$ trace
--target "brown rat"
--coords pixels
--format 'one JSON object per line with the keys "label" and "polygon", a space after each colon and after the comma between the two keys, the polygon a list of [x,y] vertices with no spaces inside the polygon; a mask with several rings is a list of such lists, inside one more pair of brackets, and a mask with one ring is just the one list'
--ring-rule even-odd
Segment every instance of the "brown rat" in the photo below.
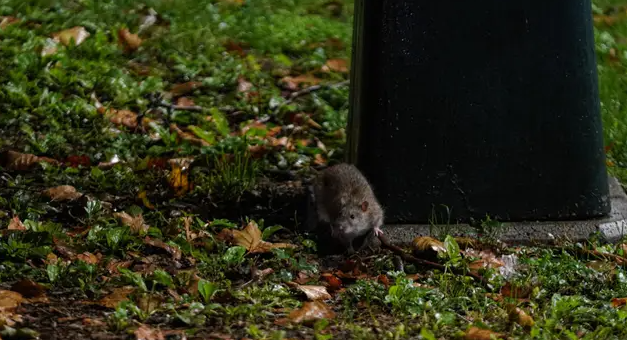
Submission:
{"label": "brown rat", "polygon": [[332,237],[338,240],[346,247],[349,254],[355,252],[352,243],[354,239],[371,231],[377,236],[382,233],[380,228],[384,221],[384,212],[377,199],[368,181],[354,165],[343,163],[330,167],[318,173],[310,190],[315,208],[315,215],[311,213],[308,225],[309,230],[315,228],[319,222],[330,223]]}

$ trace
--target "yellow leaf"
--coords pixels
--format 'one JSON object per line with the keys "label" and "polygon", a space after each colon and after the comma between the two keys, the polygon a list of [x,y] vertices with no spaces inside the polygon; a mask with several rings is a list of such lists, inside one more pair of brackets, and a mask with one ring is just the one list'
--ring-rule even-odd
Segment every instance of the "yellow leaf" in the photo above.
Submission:
{"label": "yellow leaf", "polygon": [[143,42],[141,38],[137,34],[133,34],[127,29],[126,28],[118,30],[118,36],[120,44],[124,47],[125,51],[130,52],[137,50]]}
{"label": "yellow leaf", "polygon": [[253,220],[242,230],[233,230],[232,232],[234,243],[247,249],[251,253],[265,253],[270,251],[275,248],[294,248],[295,245],[284,243],[272,243],[264,241],[261,238],[262,234],[257,225]]}
{"label": "yellow leaf", "polygon": [[70,44],[73,39],[76,45],[79,45],[87,39],[91,35],[84,27],[80,26],[76,26],[59,32],[57,32],[52,34],[53,39],[58,42],[66,46]]}

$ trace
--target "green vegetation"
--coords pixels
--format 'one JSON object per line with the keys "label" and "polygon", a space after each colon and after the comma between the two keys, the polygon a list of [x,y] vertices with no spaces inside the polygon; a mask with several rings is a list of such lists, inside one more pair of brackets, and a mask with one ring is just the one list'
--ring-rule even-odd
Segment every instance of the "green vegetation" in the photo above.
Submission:
{"label": "green vegetation", "polygon": [[[172,338],[259,339],[422,339],[481,338],[490,332],[518,339],[627,339],[626,244],[611,246],[595,242],[547,247],[505,248],[495,241],[503,226],[487,217],[476,226],[485,239],[466,241],[448,236],[454,225],[433,231],[441,241],[421,238],[413,252],[441,265],[437,268],[421,265],[384,250],[360,260],[319,257],[315,252],[326,244],[292,231],[303,217],[298,210],[300,186],[290,179],[305,174],[311,166],[337,161],[342,156],[348,107],[348,79],[353,1],[300,0],[210,1],[128,0],[0,1],[0,338],[85,338],[94,334],[108,337],[154,339]],[[627,182],[627,16],[619,1],[598,0],[594,6],[601,96],[609,170]],[[291,94],[316,83],[322,88],[291,98]],[[434,224],[449,223],[448,216],[433,216]]]}

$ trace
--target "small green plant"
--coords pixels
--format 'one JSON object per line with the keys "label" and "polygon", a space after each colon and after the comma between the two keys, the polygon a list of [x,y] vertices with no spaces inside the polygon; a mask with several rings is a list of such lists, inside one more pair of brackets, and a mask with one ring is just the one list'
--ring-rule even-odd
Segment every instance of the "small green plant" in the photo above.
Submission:
{"label": "small green plant", "polygon": [[474,223],[474,226],[477,232],[480,236],[489,240],[497,240],[504,231],[506,226],[505,224],[497,220],[493,220],[490,216],[486,215],[486,217],[478,223]]}
{"label": "small green plant", "polygon": [[435,206],[432,207],[429,219],[429,231],[430,235],[438,239],[444,238],[447,235],[451,235],[454,230],[455,230],[455,226],[451,222],[451,211],[449,207],[445,205],[441,205],[443,212],[440,210],[436,210]]}
{"label": "small green plant", "polygon": [[257,184],[257,177],[260,167],[257,161],[253,159],[248,152],[240,152],[235,152],[230,158],[228,155],[214,156],[213,168],[209,176],[208,181],[210,192],[226,200],[233,199],[239,200],[243,193],[252,189]]}

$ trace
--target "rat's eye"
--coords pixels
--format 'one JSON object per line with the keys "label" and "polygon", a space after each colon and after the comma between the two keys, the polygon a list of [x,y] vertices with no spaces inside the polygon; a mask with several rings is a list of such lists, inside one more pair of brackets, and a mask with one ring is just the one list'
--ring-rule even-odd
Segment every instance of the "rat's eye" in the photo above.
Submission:
{"label": "rat's eye", "polygon": [[350,218],[353,219],[356,217],[354,215],[350,215]]}

